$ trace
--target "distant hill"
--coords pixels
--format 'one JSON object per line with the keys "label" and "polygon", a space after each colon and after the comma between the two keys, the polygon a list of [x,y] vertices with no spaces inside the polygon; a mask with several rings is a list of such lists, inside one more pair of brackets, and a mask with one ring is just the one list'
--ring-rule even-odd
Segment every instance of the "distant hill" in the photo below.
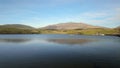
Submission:
{"label": "distant hill", "polygon": [[27,25],[17,24],[7,24],[5,25],[0,25],[0,28],[12,28],[25,29],[35,29],[35,28]]}
{"label": "distant hill", "polygon": [[4,25],[0,25],[0,34],[38,34],[39,32],[34,28],[30,26],[19,24],[8,24]]}
{"label": "distant hill", "polygon": [[114,29],[120,29],[120,26],[119,26]]}
{"label": "distant hill", "polygon": [[58,29],[56,30],[64,29],[68,30],[69,29],[84,29],[97,28],[103,28],[105,27],[95,26],[83,23],[78,23],[70,22],[68,23],[63,23],[51,25],[49,25],[45,27],[41,28],[42,29]]}

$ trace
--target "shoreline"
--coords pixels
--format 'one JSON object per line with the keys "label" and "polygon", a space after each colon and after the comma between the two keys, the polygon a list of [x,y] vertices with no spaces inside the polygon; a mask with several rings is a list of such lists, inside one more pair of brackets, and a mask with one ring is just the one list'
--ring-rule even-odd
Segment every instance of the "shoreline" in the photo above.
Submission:
{"label": "shoreline", "polygon": [[[91,36],[116,36],[116,37],[120,37],[120,34],[91,35]],[[30,35],[31,34],[31,35],[35,35],[35,33],[29,33],[29,34],[20,34],[20,33],[16,33],[16,34],[19,34],[19,35]],[[15,33],[11,33],[9,34],[9,33],[6,33],[6,34],[0,34],[0,35],[12,35],[12,34],[15,35]],[[81,34],[68,34],[68,35],[81,35]],[[40,33],[40,34],[45,34],[45,33]],[[36,33],[36,34],[39,34],[39,33]],[[53,33],[50,33],[50,34],[53,34]],[[83,33],[82,35],[84,35]],[[86,35],[87,37],[88,35]],[[46,33],[47,34],[47,33]],[[89,36],[90,36],[90,35]]]}

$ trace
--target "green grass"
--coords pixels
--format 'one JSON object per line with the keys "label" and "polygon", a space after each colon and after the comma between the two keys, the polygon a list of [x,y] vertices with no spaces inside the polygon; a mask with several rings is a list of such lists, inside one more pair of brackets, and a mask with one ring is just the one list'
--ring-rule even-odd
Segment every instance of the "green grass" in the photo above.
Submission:
{"label": "green grass", "polygon": [[74,34],[87,35],[91,35],[104,34],[119,34],[119,30],[111,29],[87,29],[83,30],[38,30],[43,34]]}
{"label": "green grass", "polygon": [[86,35],[92,35],[105,34],[120,34],[120,29],[90,29],[78,30],[80,29],[74,30],[52,30],[38,29],[25,29],[11,28],[0,28],[0,34],[73,34]]}

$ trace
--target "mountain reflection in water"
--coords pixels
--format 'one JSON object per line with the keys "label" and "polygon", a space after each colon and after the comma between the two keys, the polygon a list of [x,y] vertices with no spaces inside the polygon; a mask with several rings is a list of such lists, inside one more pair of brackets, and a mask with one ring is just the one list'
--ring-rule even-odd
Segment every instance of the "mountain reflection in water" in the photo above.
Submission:
{"label": "mountain reflection in water", "polygon": [[89,43],[90,42],[94,42],[98,40],[86,39],[48,39],[47,41],[59,44],[66,44],[73,45],[80,44],[80,45]]}
{"label": "mountain reflection in water", "polygon": [[[50,34],[32,35],[17,35],[13,34],[15,35],[0,35],[0,68],[120,68],[120,39],[119,37],[111,36],[93,36],[75,35],[68,35]],[[73,45],[75,46],[72,46]]]}
{"label": "mountain reflection in water", "polygon": [[30,39],[0,39],[0,42],[5,42],[9,43],[7,42],[12,43],[21,43],[30,42],[32,40]]}
{"label": "mountain reflection in water", "polygon": [[0,42],[13,43],[29,43],[31,41],[36,41],[34,40],[41,42],[42,41],[46,42],[50,42],[58,44],[62,44],[75,45],[83,45],[89,43],[98,41],[99,40],[89,39],[72,39],[74,38],[70,39],[72,38],[66,39],[61,38],[63,39],[53,39],[55,38],[47,39],[30,39],[25,38],[23,39],[24,38],[20,39],[15,38],[17,39],[13,39],[7,38],[9,39],[0,39]]}

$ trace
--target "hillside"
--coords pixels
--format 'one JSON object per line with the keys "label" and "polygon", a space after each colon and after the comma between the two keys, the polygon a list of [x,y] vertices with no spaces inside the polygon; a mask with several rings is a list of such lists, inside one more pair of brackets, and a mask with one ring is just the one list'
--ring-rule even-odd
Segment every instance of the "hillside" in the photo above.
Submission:
{"label": "hillside", "polygon": [[19,24],[8,24],[4,25],[0,25],[0,34],[38,34],[38,31],[34,28],[30,26]]}
{"label": "hillside", "polygon": [[0,25],[0,34],[73,34],[88,35],[99,35],[103,34],[108,35],[113,35],[120,34],[120,30],[119,27],[112,29],[107,28],[98,26],[95,26],[83,23],[76,23],[71,22],[67,23],[62,23],[53,25],[49,25],[45,27],[38,29],[30,26],[19,24],[12,24]]}
{"label": "hillside", "polygon": [[120,26],[117,27],[113,29],[120,29]]}
{"label": "hillside", "polygon": [[11,28],[24,29],[33,29],[35,28],[27,25],[17,24],[7,24],[5,25],[0,25],[0,28]]}
{"label": "hillside", "polygon": [[63,23],[51,25],[49,25],[45,27],[41,28],[42,29],[55,29],[59,30],[64,29],[62,30],[75,29],[85,29],[98,28],[103,28],[105,27],[96,26],[83,23],[78,23],[70,22],[68,23]]}

